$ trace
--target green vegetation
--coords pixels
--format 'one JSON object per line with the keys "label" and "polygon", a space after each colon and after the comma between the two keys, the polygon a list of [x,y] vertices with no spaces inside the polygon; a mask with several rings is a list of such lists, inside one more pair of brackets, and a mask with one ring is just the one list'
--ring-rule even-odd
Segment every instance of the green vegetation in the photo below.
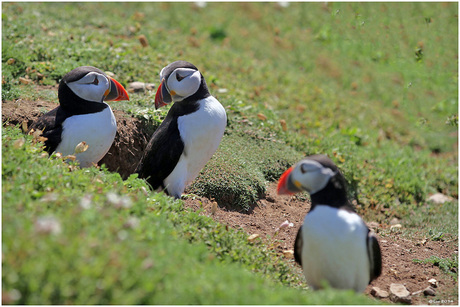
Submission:
{"label": "green vegetation", "polygon": [[[266,134],[246,126],[236,116],[231,118],[225,135],[218,151],[202,172],[200,176],[190,187],[190,192],[214,198],[219,202],[237,210],[248,210],[251,204],[253,204],[264,195],[267,180],[273,181],[278,179],[284,171],[304,156],[286,145],[284,141],[278,140],[268,133]],[[241,126],[245,127],[242,132]]]}
{"label": "green vegetation", "polygon": [[422,260],[416,259],[412,260],[417,263],[430,263],[434,265],[434,266],[438,266],[443,272],[447,273],[453,277],[456,281],[458,278],[458,255],[453,253],[452,258],[441,258],[437,256],[432,256],[429,258]]}
{"label": "green vegetation", "polygon": [[[191,192],[211,197],[238,210],[247,210],[265,191],[267,181],[275,180],[289,166],[306,154],[326,153],[340,166],[350,185],[350,196],[357,200],[358,213],[384,224],[395,215],[413,229],[428,228],[424,231],[432,240],[456,240],[458,231],[458,201],[438,206],[424,203],[428,195],[437,191],[458,199],[458,28],[458,3],[292,3],[286,8],[274,3],[208,3],[204,9],[190,3],[86,3],[2,3],[2,100],[20,99],[57,101],[56,90],[37,86],[55,85],[65,73],[80,65],[92,65],[111,72],[125,85],[131,81],[157,82],[160,69],[177,58],[191,61],[202,71],[213,94],[227,108],[229,125],[219,150],[190,188]],[[278,285],[298,286],[291,267],[283,265],[263,244],[250,247],[241,233],[230,231],[209,219],[184,210],[181,204],[159,194],[142,192],[146,184],[133,177],[125,181],[105,170],[69,168],[58,159],[42,159],[39,147],[33,145],[16,129],[3,128],[2,195],[3,241],[3,291],[18,290],[21,296],[14,303],[63,303],[135,304],[146,303],[239,304],[369,303],[357,296],[340,292],[305,293]],[[153,111],[154,93],[130,95],[131,101],[111,104],[116,108],[143,119],[154,129],[168,110]],[[60,223],[61,231],[54,235],[36,229],[43,219]],[[139,41],[140,34],[146,37],[149,46],[143,47]],[[114,204],[125,201],[130,204],[129,208]],[[86,194],[91,207],[84,209]]]}
{"label": "green vegetation", "polygon": [[245,234],[225,227],[208,217],[184,209],[180,201],[173,201],[162,194],[147,192],[147,183],[132,176],[124,181],[116,174],[94,168],[80,169],[53,156],[49,160],[39,144],[34,145],[30,136],[24,136],[19,129],[2,129],[3,146],[2,185],[2,250],[3,256],[2,279],[4,295],[16,294],[17,304],[282,304],[357,303],[368,304],[373,302],[354,293],[328,290],[314,294],[297,289],[287,289],[287,285],[296,286],[300,283],[293,267],[281,259],[276,253],[259,242],[249,243]]}
{"label": "green vegetation", "polygon": [[[380,220],[392,215],[407,216],[429,193],[440,192],[456,197],[458,190],[455,117],[457,113],[457,3],[292,3],[287,9],[274,4],[232,3],[209,3],[203,10],[192,3],[114,3],[38,3],[22,4],[8,3],[3,8],[3,75],[8,84],[3,98],[13,99],[30,93],[30,85],[20,86],[19,78],[27,76],[36,83],[55,84],[64,73],[79,65],[93,65],[115,73],[118,80],[156,82],[158,73],[165,64],[180,58],[195,63],[204,74],[214,95],[228,108],[230,121],[242,116],[253,124],[252,129],[285,142],[299,152],[288,159],[272,157],[283,160],[273,174],[281,173],[281,166],[304,154],[325,153],[332,157],[344,171],[361,214]],[[234,200],[246,209],[253,199],[264,192],[262,180],[273,180],[273,176],[261,177],[264,169],[247,161],[248,178],[255,179],[252,187],[236,183],[241,166],[238,153],[233,152],[220,186],[206,186],[207,175],[199,178],[193,190],[219,198],[215,190],[229,186],[242,192]],[[154,121],[166,111],[151,112],[153,96],[132,94],[132,102],[114,105]],[[215,159],[203,173],[217,173]],[[139,43],[138,36],[144,34],[149,45],[145,48]],[[91,18],[80,19],[81,10],[92,12]],[[225,140],[220,154],[229,154],[223,149],[233,146]],[[285,120],[288,130],[283,131],[279,120]],[[248,149],[249,154],[261,149],[255,146]],[[237,124],[234,129],[241,130],[247,127]]]}
{"label": "green vegetation", "polygon": [[[446,202],[442,204],[436,204],[429,202],[412,213],[411,218],[404,222],[404,226],[412,232],[421,232],[424,237],[437,241],[442,241],[456,239],[458,236],[458,204],[451,202]],[[421,230],[420,225],[426,225]]]}

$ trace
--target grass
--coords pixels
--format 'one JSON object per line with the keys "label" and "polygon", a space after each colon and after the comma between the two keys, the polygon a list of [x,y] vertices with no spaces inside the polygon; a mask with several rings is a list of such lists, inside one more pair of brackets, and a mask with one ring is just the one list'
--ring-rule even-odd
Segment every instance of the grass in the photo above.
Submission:
{"label": "grass", "polygon": [[[411,230],[410,233],[417,233],[422,236],[436,241],[440,241],[456,239],[458,236],[458,202],[446,202],[442,204],[435,204],[430,202],[420,208],[412,214],[412,218],[404,222],[404,227]],[[420,228],[419,225],[426,225],[426,227]]]}
{"label": "grass", "polygon": [[454,278],[457,282],[458,276],[458,255],[454,254],[451,258],[441,258],[437,256],[432,256],[428,258],[423,260],[416,259],[412,260],[417,263],[429,263],[439,267],[442,271],[448,274]]}
{"label": "grass", "polygon": [[350,292],[329,291],[313,293],[286,287],[299,285],[293,267],[280,259],[275,252],[257,243],[249,243],[244,233],[229,229],[198,213],[185,210],[180,201],[173,201],[162,194],[148,192],[146,182],[132,176],[124,181],[116,174],[94,168],[81,169],[54,156],[49,159],[42,152],[42,144],[34,144],[30,136],[24,137],[19,129],[3,128],[2,133],[3,145],[2,184],[2,251],[3,255],[2,276],[2,292],[16,294],[16,304],[254,304],[369,303],[368,299]]}
{"label": "grass", "polygon": [[259,199],[265,195],[267,181],[277,180],[286,169],[302,158],[302,154],[287,146],[284,141],[279,140],[272,134],[268,133],[267,135],[249,127],[241,131],[241,120],[236,116],[231,118],[224,137],[218,151],[206,166],[198,178],[189,188],[190,192],[214,198],[220,203],[226,204],[230,208],[246,211]]}
{"label": "grass", "polygon": [[[442,240],[447,232],[458,238],[458,201],[439,206],[425,203],[429,194],[439,192],[458,199],[458,123],[458,3],[291,3],[286,9],[275,3],[209,3],[202,9],[191,3],[2,3],[2,100],[26,99],[58,101],[54,90],[37,90],[36,85],[55,85],[65,73],[80,65],[93,65],[112,73],[125,85],[130,81],[158,82],[158,72],[167,64],[178,59],[188,60],[200,68],[212,92],[227,109],[229,124],[220,148],[191,187],[192,192],[215,198],[238,210],[247,210],[257,198],[264,194],[266,181],[276,180],[283,170],[306,154],[324,153],[330,156],[343,171],[350,185],[350,196],[356,199],[358,212],[367,219],[384,223],[395,216],[414,229],[422,228],[428,236]],[[41,242],[33,233],[33,221],[44,215],[58,216],[61,226],[73,222],[80,199],[74,190],[90,195],[110,221],[119,227],[128,210],[109,211],[107,195],[115,185],[116,196],[132,192],[128,185],[143,185],[133,178],[124,182],[114,174],[92,170],[75,170],[63,173],[63,164],[51,158],[49,167],[59,169],[58,180],[53,179],[48,170],[32,166],[26,153],[20,156],[25,178],[19,178],[4,150],[3,168],[12,167],[8,172],[3,171],[3,236],[20,233],[19,247],[5,256],[3,279],[8,291],[19,288],[14,274],[25,274],[20,266],[6,267],[16,259],[30,260],[27,244],[37,243],[36,253],[66,252],[55,242],[58,236],[47,236]],[[144,120],[154,129],[168,110],[153,111],[153,93],[131,95],[131,101],[112,105]],[[110,260],[110,254],[128,256],[127,252],[109,246],[120,230],[106,222],[93,229],[105,237],[95,239],[106,253],[89,252],[96,262]],[[158,199],[159,207],[172,207],[159,230],[172,223],[170,235],[192,222],[177,204],[154,194],[148,198]],[[109,274],[107,283],[93,299],[101,303],[120,299],[116,295],[135,288],[132,284],[124,284],[125,277],[115,278],[116,269]],[[147,250],[147,240],[139,231],[153,231],[141,221],[138,231],[127,229],[128,239],[120,241],[121,246],[141,252]],[[83,295],[59,288],[59,294],[47,289],[47,303],[54,294],[61,303],[83,301]],[[35,279],[31,263],[27,277],[36,285],[49,274],[49,263],[36,263],[44,269]],[[60,235],[84,246],[84,233],[63,228]],[[290,274],[273,271],[265,273],[277,282]],[[27,284],[21,286],[21,302],[32,298]],[[139,42],[138,35],[144,35],[149,44],[145,49]],[[142,220],[150,211],[140,210],[133,216]],[[91,276],[87,280],[94,290],[99,277]],[[38,201],[51,192],[56,193],[49,201]],[[127,273],[135,267],[132,259],[126,267]],[[91,12],[90,18],[81,18],[81,11]],[[11,249],[14,241],[8,240],[3,249]],[[77,225],[84,229],[85,219],[80,217]],[[137,241],[142,242],[142,247],[126,246]],[[125,289],[119,293],[109,292],[103,289]],[[30,148],[29,155],[39,155],[38,150]],[[212,295],[208,302],[222,302]],[[200,227],[194,226],[189,233],[199,232]],[[192,242],[205,241],[200,234]],[[134,284],[146,284],[142,276]],[[144,200],[137,189],[134,197]],[[70,262],[59,264],[70,270]],[[44,303],[43,298],[34,298],[34,302]],[[132,207],[143,208],[133,200]],[[177,215],[183,219],[179,228]],[[70,251],[79,254],[78,246]],[[30,84],[21,84],[24,77]],[[85,184],[91,181],[96,189]]]}
{"label": "grass", "polygon": [[[191,4],[171,3],[108,4],[96,3],[58,4],[36,3],[24,5],[9,3],[4,6],[4,22],[3,41],[12,43],[3,44],[3,74],[10,87],[3,95],[11,99],[19,96],[24,87],[18,86],[18,78],[27,75],[38,83],[53,84],[66,72],[79,65],[94,65],[112,72],[125,83],[132,81],[158,82],[156,75],[164,65],[178,58],[187,59],[200,67],[214,94],[229,109],[229,119],[243,117],[253,123],[253,130],[273,135],[298,151],[292,157],[314,153],[326,153],[334,159],[345,172],[362,214],[381,221],[392,215],[406,216],[431,193],[439,191],[457,198],[458,181],[457,177],[456,128],[449,119],[457,115],[457,31],[455,15],[457,3],[407,3],[401,4],[293,3],[287,9],[275,5],[209,3],[204,10]],[[152,96],[136,95],[131,103],[116,104],[115,106],[148,118],[158,119],[152,109]],[[262,169],[252,164],[253,173],[247,178],[256,178],[255,185],[248,189],[242,185],[234,187],[242,194],[241,207],[246,209],[255,197],[265,191],[260,186]],[[94,12],[94,21],[84,24],[75,13],[84,8]],[[218,197],[213,186],[205,189],[206,182],[199,180],[194,190]],[[240,165],[236,163],[231,166],[225,184],[235,182]],[[145,35],[150,45],[144,49],[138,41],[138,35]],[[285,120],[288,130],[283,130],[279,120]],[[121,21],[114,25],[112,16],[118,16]],[[38,81],[35,70],[45,76]],[[29,28],[31,22],[41,26]],[[205,173],[219,171],[206,168]]]}

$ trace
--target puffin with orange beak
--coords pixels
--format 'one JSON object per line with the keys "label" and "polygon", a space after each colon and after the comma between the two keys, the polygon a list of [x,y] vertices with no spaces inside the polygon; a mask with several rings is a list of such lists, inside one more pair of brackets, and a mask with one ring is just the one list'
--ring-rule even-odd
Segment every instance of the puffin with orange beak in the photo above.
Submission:
{"label": "puffin with orange beak", "polygon": [[368,284],[381,274],[382,266],[381,252],[377,238],[369,229],[358,214],[354,210],[347,198],[346,181],[336,165],[326,155],[313,155],[305,158],[284,172],[278,183],[278,194],[291,194],[306,191],[311,195],[311,208],[297,234],[294,246],[294,257],[296,262],[302,266],[307,283],[314,289],[321,289],[326,281],[333,288],[344,289],[351,289],[357,292],[363,292]]}
{"label": "puffin with orange beak", "polygon": [[223,136],[227,120],[225,109],[215,97],[211,96],[204,78],[198,69],[191,63],[184,61],[176,61],[163,68],[160,73],[161,83],[158,88],[155,98],[155,105],[157,109],[168,104],[173,103],[165,119],[153,134],[135,171],[141,178],[145,178],[154,190],[161,189],[171,196],[179,199],[187,186],[193,181],[217,149]]}
{"label": "puffin with orange beak", "polygon": [[[43,131],[42,136],[46,138],[45,149],[48,153],[58,152],[65,156],[74,154],[81,167],[88,167],[99,162],[109,150],[114,140],[117,128],[114,115],[110,106],[103,101],[112,101],[129,100],[128,94],[122,85],[114,79],[109,77],[100,69],[90,66],[82,66],[72,70],[63,77],[59,85],[58,92],[59,106],[39,118],[31,125],[31,129]],[[88,146],[86,151],[76,153],[75,148],[80,142],[85,142]]]}

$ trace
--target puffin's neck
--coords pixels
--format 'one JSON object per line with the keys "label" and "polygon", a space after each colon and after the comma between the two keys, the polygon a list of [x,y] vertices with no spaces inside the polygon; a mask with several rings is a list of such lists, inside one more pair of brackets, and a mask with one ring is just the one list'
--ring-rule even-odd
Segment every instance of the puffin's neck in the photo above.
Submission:
{"label": "puffin's neck", "polygon": [[311,210],[317,205],[327,205],[332,207],[337,208],[347,207],[353,211],[352,207],[348,200],[346,190],[342,182],[337,177],[333,177],[324,188],[317,192],[311,195]]}
{"label": "puffin's neck", "polygon": [[198,110],[200,106],[199,102],[197,101],[192,101],[188,99],[182,101],[176,102],[172,105],[169,111],[167,116],[171,116],[176,117],[183,116],[194,112]]}

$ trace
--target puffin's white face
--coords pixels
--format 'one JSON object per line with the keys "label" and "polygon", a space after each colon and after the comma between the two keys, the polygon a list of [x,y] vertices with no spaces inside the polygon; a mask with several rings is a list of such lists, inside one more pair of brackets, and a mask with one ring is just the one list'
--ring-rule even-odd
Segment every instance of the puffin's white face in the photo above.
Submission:
{"label": "puffin's white face", "polygon": [[[200,87],[201,81],[201,75],[199,71],[193,69],[187,68],[178,68],[173,71],[165,82],[166,87],[172,98],[173,102],[180,101],[196,93]],[[160,74],[161,79],[163,79],[163,75],[162,77],[163,69]]]}
{"label": "puffin's white face", "polygon": [[97,72],[90,72],[82,78],[78,80],[71,82],[67,83],[67,86],[78,96],[88,101],[98,102],[102,102],[105,96],[109,93],[110,87],[110,83],[107,77]]}
{"label": "puffin's white face", "polygon": [[312,160],[303,160],[296,164],[290,174],[291,183],[295,185],[299,190],[305,190],[311,194],[313,194],[322,189],[326,186],[329,181],[335,174],[333,170],[324,166],[316,161]]}

